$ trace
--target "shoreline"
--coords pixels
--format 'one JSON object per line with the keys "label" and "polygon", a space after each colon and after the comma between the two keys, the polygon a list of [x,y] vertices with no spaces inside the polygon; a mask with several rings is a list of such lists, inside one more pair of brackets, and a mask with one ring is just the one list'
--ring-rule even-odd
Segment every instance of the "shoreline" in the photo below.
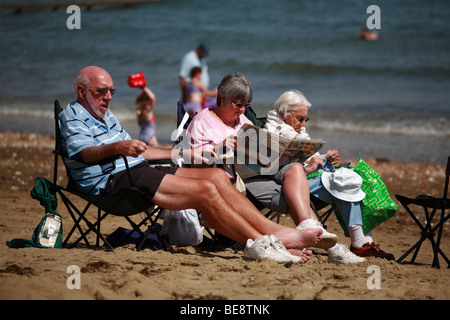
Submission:
{"label": "shoreline", "polygon": [[[304,264],[285,267],[270,261],[252,261],[244,259],[242,252],[233,250],[211,251],[194,247],[174,248],[174,252],[144,250],[137,252],[134,246],[130,245],[110,250],[79,247],[72,249],[40,249],[36,248],[10,249],[4,244],[14,238],[29,239],[44,213],[42,206],[29,195],[34,185],[34,178],[41,176],[52,181],[54,138],[38,134],[25,134],[17,132],[0,132],[0,185],[2,205],[0,211],[0,299],[53,299],[62,300],[83,299],[94,300],[98,299],[203,300],[264,300],[337,299],[391,300],[414,299],[425,300],[450,299],[450,271],[440,257],[441,269],[431,268],[432,256],[430,245],[425,242],[414,264],[399,264],[395,262],[372,258],[360,264],[344,266],[327,263],[326,252],[316,249],[311,260]],[[442,198],[444,182],[444,165],[402,164],[377,159],[365,159],[368,164],[378,172],[387,186],[392,198],[397,194],[413,197],[425,193]],[[420,238],[420,231],[400,205],[397,214],[374,230],[374,240],[387,252],[392,252],[397,259]],[[71,264],[81,268],[81,290],[69,290],[66,283],[69,276],[67,269]],[[368,268],[375,265],[381,269],[381,290],[370,290],[367,286]],[[112,232],[119,226],[128,227],[123,219],[109,216],[102,225],[102,233],[106,235]],[[340,242],[349,245],[349,239],[345,237],[333,215],[327,224],[330,232],[338,234]],[[70,217],[59,198],[56,211],[63,216],[64,237],[72,226]],[[450,251],[449,223],[446,223],[440,248],[448,255]],[[281,223],[291,225],[290,217],[283,217]]]}
{"label": "shoreline", "polygon": [[[413,158],[404,157],[404,150],[397,156],[392,155],[392,151],[397,147],[388,143],[384,145],[390,152],[383,152],[377,156],[372,156],[364,157],[364,154],[369,151],[370,146],[359,143],[355,144],[350,137],[355,137],[355,133],[337,131],[333,134],[332,132],[326,132],[325,137],[321,137],[314,128],[312,131],[320,139],[328,141],[323,150],[334,149],[338,149],[341,154],[341,161],[351,161],[353,165],[359,157],[370,162],[390,163],[398,165],[413,165],[437,167],[445,166],[447,161],[447,155],[440,151],[439,157],[431,157],[424,161],[412,160]],[[0,147],[7,147],[4,141],[11,141],[20,147],[20,141],[25,141],[30,140],[34,144],[44,144],[53,146],[54,142],[54,120],[49,121],[49,129],[42,131],[36,131],[32,129],[20,130],[9,128],[5,130],[0,129]],[[129,121],[124,124],[125,129],[133,139],[139,135],[139,128],[135,125],[134,121]],[[161,148],[172,148],[172,141],[168,138],[163,138],[166,135],[158,136]],[[378,144],[376,148],[383,148],[383,142]],[[399,137],[405,139],[414,140],[410,137]],[[442,145],[442,150],[445,150],[446,145]],[[360,136],[371,136],[366,134],[360,134]],[[389,139],[396,139],[393,137],[386,137]],[[358,156],[350,156],[353,154],[358,154]],[[360,146],[361,150],[355,150]],[[9,137],[16,137],[10,140]],[[171,132],[166,134],[170,136]],[[380,138],[380,142],[384,137]],[[408,146],[412,148],[415,146]]]}

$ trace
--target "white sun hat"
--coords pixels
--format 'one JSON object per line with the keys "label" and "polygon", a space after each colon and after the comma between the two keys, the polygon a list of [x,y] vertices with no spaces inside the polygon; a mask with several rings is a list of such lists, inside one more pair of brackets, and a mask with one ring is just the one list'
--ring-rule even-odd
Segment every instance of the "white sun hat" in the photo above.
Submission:
{"label": "white sun hat", "polygon": [[352,170],[345,168],[341,168],[333,172],[328,171],[323,173],[321,177],[321,181],[328,192],[338,199],[351,202],[357,202],[363,200],[366,195],[361,189],[362,182],[362,178],[358,174]]}

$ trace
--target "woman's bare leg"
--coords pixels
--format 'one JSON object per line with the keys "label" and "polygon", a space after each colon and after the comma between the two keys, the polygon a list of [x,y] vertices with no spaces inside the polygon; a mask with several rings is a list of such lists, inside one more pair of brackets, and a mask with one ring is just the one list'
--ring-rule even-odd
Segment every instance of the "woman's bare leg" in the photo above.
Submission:
{"label": "woman's bare leg", "polygon": [[310,199],[309,186],[303,168],[301,164],[296,164],[289,169],[283,176],[284,183],[283,188],[284,195],[288,204],[288,212],[296,225],[307,219],[312,219],[317,220],[317,218],[310,206]]}

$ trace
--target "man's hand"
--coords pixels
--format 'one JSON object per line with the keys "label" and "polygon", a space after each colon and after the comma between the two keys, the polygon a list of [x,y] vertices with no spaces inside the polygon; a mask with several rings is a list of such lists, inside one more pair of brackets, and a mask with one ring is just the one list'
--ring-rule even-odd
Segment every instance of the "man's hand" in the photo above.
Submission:
{"label": "man's hand", "polygon": [[131,140],[127,140],[119,142],[118,143],[118,153],[119,153],[125,156],[137,157],[142,154],[147,150],[147,145],[143,142],[139,140],[135,139]]}
{"label": "man's hand", "polygon": [[147,145],[143,142],[139,140],[125,140],[127,141],[122,141],[104,145],[103,146],[87,147],[81,151],[80,151],[79,155],[84,162],[89,163],[100,161],[106,158],[119,154],[126,156],[137,157],[146,151]]}

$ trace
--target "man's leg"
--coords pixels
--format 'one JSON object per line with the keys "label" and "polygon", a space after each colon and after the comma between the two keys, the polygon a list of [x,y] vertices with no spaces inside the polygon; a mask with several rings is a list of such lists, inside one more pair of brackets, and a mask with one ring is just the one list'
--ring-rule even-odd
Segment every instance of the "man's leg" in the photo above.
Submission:
{"label": "man's leg", "polygon": [[173,210],[179,210],[189,208],[193,208],[201,211],[211,225],[219,232],[230,238],[245,244],[247,239],[257,239],[262,235],[253,228],[240,216],[234,213],[233,209],[224,199],[220,194],[214,184],[206,179],[195,179],[174,175],[166,175],[162,181],[152,201],[159,206]]}
{"label": "man's leg", "polygon": [[181,168],[173,175],[166,175],[157,191],[153,200],[156,204],[169,209],[177,209],[194,208],[200,210],[205,216],[208,221],[217,231],[234,240],[245,243],[247,239],[256,239],[266,234],[274,234],[288,248],[302,248],[310,246],[320,239],[321,230],[315,229],[301,231],[277,224],[264,217],[251,203],[248,199],[233,187],[224,171],[220,169],[201,169]]}

